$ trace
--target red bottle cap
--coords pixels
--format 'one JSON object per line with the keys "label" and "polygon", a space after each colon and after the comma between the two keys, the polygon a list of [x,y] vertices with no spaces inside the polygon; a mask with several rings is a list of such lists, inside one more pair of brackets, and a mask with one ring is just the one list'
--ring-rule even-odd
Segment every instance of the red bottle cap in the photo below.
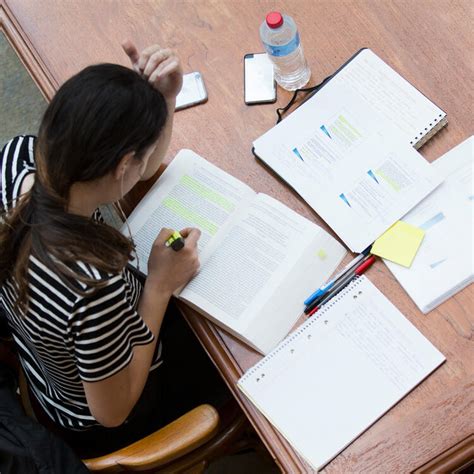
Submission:
{"label": "red bottle cap", "polygon": [[280,12],[273,11],[273,12],[268,13],[266,17],[266,22],[269,27],[273,29],[280,27],[283,23],[283,18]]}

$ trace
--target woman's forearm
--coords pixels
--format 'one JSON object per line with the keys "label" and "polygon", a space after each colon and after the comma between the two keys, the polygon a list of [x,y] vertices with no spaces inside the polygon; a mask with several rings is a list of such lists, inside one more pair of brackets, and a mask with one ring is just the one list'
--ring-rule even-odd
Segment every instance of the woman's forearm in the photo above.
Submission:
{"label": "woman's forearm", "polygon": [[159,291],[154,286],[145,284],[139,304],[138,309],[139,314],[155,337],[153,343],[141,346],[134,346],[134,355],[130,365],[130,381],[131,399],[137,401],[147,380],[161,326],[171,294],[166,294]]}

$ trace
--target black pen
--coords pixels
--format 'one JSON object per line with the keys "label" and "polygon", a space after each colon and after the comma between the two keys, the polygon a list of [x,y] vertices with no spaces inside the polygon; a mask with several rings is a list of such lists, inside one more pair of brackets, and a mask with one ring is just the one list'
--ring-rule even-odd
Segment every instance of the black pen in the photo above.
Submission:
{"label": "black pen", "polygon": [[374,255],[368,255],[360,265],[356,269],[349,273],[344,277],[340,279],[337,283],[325,296],[325,297],[318,302],[316,301],[307,307],[304,311],[306,315],[311,316],[320,309],[320,307],[324,305],[341,291],[351,282],[353,278],[361,275],[375,262],[376,258]]}
{"label": "black pen", "polygon": [[372,246],[371,245],[365,249],[358,255],[347,265],[330,281],[319,288],[307,298],[304,303],[307,307],[317,301],[321,301],[334,285],[351,270],[362,261],[370,252]]}

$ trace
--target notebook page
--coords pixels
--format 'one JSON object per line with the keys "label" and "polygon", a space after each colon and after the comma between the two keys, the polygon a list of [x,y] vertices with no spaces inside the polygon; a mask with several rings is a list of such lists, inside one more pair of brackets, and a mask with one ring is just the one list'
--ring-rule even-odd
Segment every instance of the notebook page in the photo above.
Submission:
{"label": "notebook page", "polygon": [[294,188],[340,237],[353,252],[361,252],[428,194],[440,183],[427,161],[398,135],[394,126],[371,108],[359,97],[354,95],[342,84],[337,84],[330,89],[323,88],[317,95],[318,108],[305,107],[310,101],[304,104],[283,121],[254,142],[257,155]]}
{"label": "notebook page", "polygon": [[239,381],[238,386],[301,455],[316,469],[321,468],[388,410],[444,361],[444,357],[390,302],[367,278],[361,277],[339,295],[336,300],[307,321],[258,364],[249,370]]}
{"label": "notebook page", "polygon": [[426,235],[410,268],[406,268],[385,260],[386,264],[423,313],[427,313],[474,280],[474,187],[473,183],[474,153],[474,135],[463,142],[432,163],[432,168],[445,180],[441,185],[403,218],[403,220],[424,230]]}
{"label": "notebook page", "polygon": [[361,97],[373,108],[398,128],[407,144],[414,146],[424,138],[435,127],[446,118],[446,114],[442,110],[387,64],[370,49],[364,49],[337,74],[330,82],[341,83]]}

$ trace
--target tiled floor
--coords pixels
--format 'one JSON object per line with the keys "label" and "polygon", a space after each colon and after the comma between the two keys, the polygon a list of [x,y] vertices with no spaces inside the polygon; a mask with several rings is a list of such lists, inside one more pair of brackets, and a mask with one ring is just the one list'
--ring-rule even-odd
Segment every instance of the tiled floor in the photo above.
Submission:
{"label": "tiled floor", "polygon": [[8,140],[16,135],[29,133],[33,134],[37,134],[38,129],[41,117],[46,107],[46,102],[36,85],[24,68],[15,52],[6,39],[3,33],[0,31],[0,56],[2,65],[0,68],[0,95],[1,99],[0,116],[0,147],[2,147]]}

